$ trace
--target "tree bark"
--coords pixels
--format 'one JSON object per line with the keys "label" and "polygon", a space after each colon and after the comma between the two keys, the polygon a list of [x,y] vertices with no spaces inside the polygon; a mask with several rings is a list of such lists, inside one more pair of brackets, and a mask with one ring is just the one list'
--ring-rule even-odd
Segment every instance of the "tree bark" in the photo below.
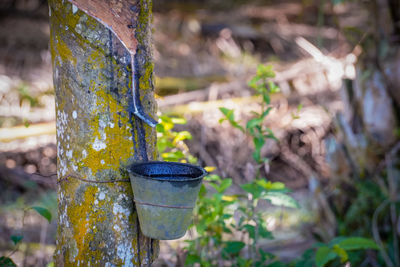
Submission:
{"label": "tree bark", "polygon": [[387,1],[374,1],[367,2],[367,7],[370,14],[369,27],[369,33],[361,44],[363,52],[358,60],[356,78],[346,89],[346,97],[347,101],[344,119],[339,123],[347,151],[356,177],[364,177],[376,175],[378,164],[384,162],[387,155],[399,140],[396,130],[399,126],[400,102],[400,37],[396,29],[400,22],[398,17],[389,15],[397,12],[390,9],[389,1],[398,6],[399,0]]}
{"label": "tree bark", "polygon": [[153,94],[153,67],[150,43],[151,0],[114,0],[109,2],[113,7],[109,12],[114,14],[114,6],[118,8],[122,2],[129,2],[131,11],[137,14],[130,25],[119,25],[133,30],[137,46],[134,54],[115,34],[115,29],[111,30],[94,18],[88,15],[76,6],[62,0],[50,0],[51,49],[53,68],[53,75],[56,98],[58,179],[58,228],[55,261],[57,266],[149,266],[158,254],[158,241],[147,238],[141,234],[136,211],[132,200],[133,196],[126,167],[133,162],[146,161],[156,157],[156,139],[155,130],[133,115],[133,90],[137,90],[144,112],[154,117],[156,107]]}

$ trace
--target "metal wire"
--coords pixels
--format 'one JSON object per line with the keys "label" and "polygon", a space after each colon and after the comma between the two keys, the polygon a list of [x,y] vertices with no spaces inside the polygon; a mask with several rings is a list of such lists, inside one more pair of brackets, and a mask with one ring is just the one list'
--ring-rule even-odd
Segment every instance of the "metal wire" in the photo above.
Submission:
{"label": "metal wire", "polygon": [[59,184],[64,181],[68,180],[69,178],[73,178],[84,182],[93,183],[100,183],[98,184],[105,183],[109,183],[126,182],[130,182],[130,180],[128,179],[120,179],[112,180],[98,181],[86,179],[81,178],[77,176],[71,175],[73,174],[68,174],[68,175],[61,177],[57,182],[57,184]]}
{"label": "metal wire", "polygon": [[171,206],[167,205],[155,204],[144,202],[139,201],[135,199],[134,198],[134,202],[141,205],[145,205],[159,207],[169,208],[182,209],[192,209],[195,207],[179,206]]}

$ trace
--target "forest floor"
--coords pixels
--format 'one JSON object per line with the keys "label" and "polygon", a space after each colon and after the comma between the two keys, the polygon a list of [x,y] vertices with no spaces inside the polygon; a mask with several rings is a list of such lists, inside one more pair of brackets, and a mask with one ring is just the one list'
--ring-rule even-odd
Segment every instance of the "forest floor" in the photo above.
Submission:
{"label": "forest floor", "polygon": [[[266,6],[257,1],[248,1],[244,4],[239,1],[206,1],[200,5],[196,0],[183,4],[179,1],[155,1],[154,24],[154,48],[156,88],[160,113],[184,116],[189,122],[176,128],[190,131],[194,137],[188,144],[191,153],[197,157],[202,165],[215,166],[219,175],[232,178],[236,184],[249,181],[254,175],[254,163],[248,160],[251,156],[250,140],[227,124],[218,122],[221,117],[218,107],[234,108],[238,119],[245,121],[251,111],[260,108],[247,83],[260,63],[271,63],[276,71],[275,81],[282,90],[271,99],[275,108],[268,119],[268,126],[273,130],[280,142],[268,141],[261,153],[271,160],[265,166],[265,176],[270,180],[283,182],[293,190],[293,195],[303,207],[296,212],[269,207],[272,216],[271,227],[277,239],[264,245],[288,261],[299,254],[312,243],[314,234],[322,235],[330,223],[320,211],[321,207],[314,200],[316,187],[327,187],[331,179],[324,141],[334,134],[333,122],[336,113],[344,108],[341,96],[342,80],[353,75],[354,45],[345,41],[341,25],[336,24],[338,15],[342,24],[349,28],[363,24],[363,13],[352,14],[352,4],[321,11],[315,4],[306,5],[298,1],[270,1]],[[23,229],[24,241],[13,257],[20,266],[44,266],[51,261],[55,243],[56,219],[50,224],[32,212],[28,212],[22,225],[22,218],[25,207],[38,204],[48,207],[56,218],[56,186],[54,174],[56,170],[55,117],[50,54],[48,48],[49,30],[46,4],[38,0],[36,5],[23,4],[10,11],[5,3],[0,7],[0,256],[13,249],[9,237]],[[182,248],[182,240],[162,243],[158,266],[175,266],[177,254]]]}

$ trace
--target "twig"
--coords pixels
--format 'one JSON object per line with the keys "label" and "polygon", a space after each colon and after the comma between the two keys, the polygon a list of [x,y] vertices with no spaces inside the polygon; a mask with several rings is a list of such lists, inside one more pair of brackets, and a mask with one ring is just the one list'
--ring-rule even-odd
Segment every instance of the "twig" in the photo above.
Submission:
{"label": "twig", "polygon": [[[386,158],[382,160],[381,160],[375,169],[376,170],[372,173],[372,177],[377,176],[387,165],[387,163]],[[400,149],[400,142],[398,142],[385,154],[389,154],[393,156],[390,157],[393,157]]]}
{"label": "twig", "polygon": [[385,262],[388,267],[394,267],[393,263],[386,252],[384,245],[380,237],[379,231],[377,223],[378,217],[379,215],[386,206],[391,203],[390,199],[385,199],[378,207],[375,211],[373,215],[372,224],[372,231],[375,242],[377,243],[381,252],[383,258]]}
{"label": "twig", "polygon": [[[17,244],[13,251],[10,252],[6,257],[6,258],[10,258],[15,252],[19,250],[20,244],[20,242],[18,243]],[[22,220],[21,233],[23,229],[25,224],[25,220],[27,209],[24,209],[23,212]]]}
{"label": "twig", "polygon": [[387,176],[389,187],[389,197],[391,201],[390,208],[390,215],[392,226],[393,246],[394,256],[395,266],[399,266],[400,262],[399,255],[399,246],[398,239],[396,231],[396,224],[397,216],[396,207],[393,202],[397,196],[397,192],[398,184],[393,173],[393,159],[397,153],[400,148],[400,142],[389,152],[391,153],[386,154],[385,160],[387,168]]}

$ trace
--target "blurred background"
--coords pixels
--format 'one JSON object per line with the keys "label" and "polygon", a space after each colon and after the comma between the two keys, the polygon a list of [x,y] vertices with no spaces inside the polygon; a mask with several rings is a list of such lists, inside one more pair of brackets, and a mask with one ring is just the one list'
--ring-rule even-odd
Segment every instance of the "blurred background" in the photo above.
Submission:
{"label": "blurred background", "polygon": [[[226,123],[218,123],[223,116],[218,107],[234,109],[236,120],[247,121],[251,111],[260,108],[247,82],[255,75],[258,64],[272,64],[276,76],[272,79],[281,91],[272,95],[273,109],[265,122],[279,141],[268,139],[261,149],[262,156],[268,159],[262,168],[267,180],[283,182],[292,190],[291,195],[301,204],[298,210],[268,207],[271,214],[267,228],[274,232],[275,239],[265,241],[262,245],[282,259],[289,261],[299,256],[316,241],[327,242],[337,235],[351,235],[371,237],[372,217],[379,204],[386,199],[397,200],[399,128],[397,124],[400,76],[399,37],[399,14],[390,4],[397,1],[369,1],[377,4],[375,16],[369,12],[375,9],[362,1],[294,0],[283,1],[267,0],[210,0],[202,1],[156,0],[154,4],[154,31],[153,35],[157,101],[160,113],[183,117],[188,121],[185,125],[176,125],[176,131],[190,131],[192,139],[186,141],[187,148],[203,166],[214,166],[218,175],[232,178],[235,185],[248,182],[253,179],[257,164],[251,160],[252,142],[246,135]],[[24,211],[26,206],[40,205],[48,208],[56,218],[56,165],[55,108],[49,42],[48,7],[46,0],[1,0],[0,5],[0,256],[6,255],[14,248],[9,236],[21,233],[24,237],[18,249],[12,257],[19,266],[45,266],[51,261],[55,246],[56,220],[49,224],[39,214]],[[162,243],[158,266],[179,266],[180,259],[184,253],[182,240]],[[392,226],[400,223],[395,206],[394,221],[383,217],[378,224],[389,226],[381,234],[391,240],[398,234]],[[397,253],[393,244],[389,257],[395,258]]]}

